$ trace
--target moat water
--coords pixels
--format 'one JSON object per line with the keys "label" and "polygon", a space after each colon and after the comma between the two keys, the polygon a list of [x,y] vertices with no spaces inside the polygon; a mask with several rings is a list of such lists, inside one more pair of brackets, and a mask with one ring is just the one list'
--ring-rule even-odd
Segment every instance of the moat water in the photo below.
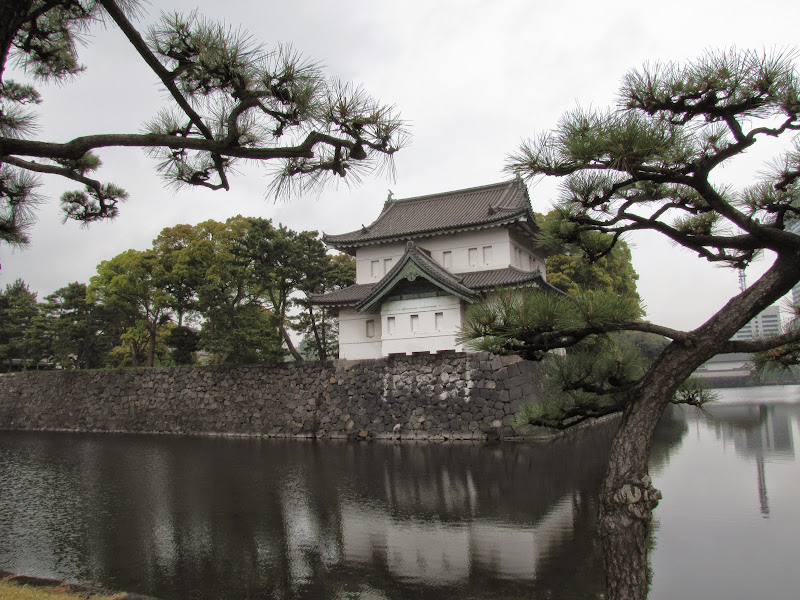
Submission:
{"label": "moat water", "polygon": [[[596,530],[597,495],[613,430],[598,427],[546,444],[337,443],[228,438],[0,432],[0,570],[61,579],[177,600],[245,598],[420,599],[602,598],[604,582]],[[660,425],[651,456],[651,476],[664,497],[656,511],[651,555],[652,599],[699,598],[797,598],[800,587],[800,469],[795,450],[800,440],[800,385],[724,390],[722,399],[702,413],[690,407],[672,407]]]}

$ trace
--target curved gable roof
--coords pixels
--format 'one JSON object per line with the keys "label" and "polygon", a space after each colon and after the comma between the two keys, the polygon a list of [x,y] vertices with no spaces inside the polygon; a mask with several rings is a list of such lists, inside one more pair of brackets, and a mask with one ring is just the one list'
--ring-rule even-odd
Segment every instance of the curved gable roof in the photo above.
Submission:
{"label": "curved gable roof", "polygon": [[428,253],[416,246],[413,242],[408,241],[405,253],[398,262],[373,288],[370,292],[356,307],[358,312],[364,312],[369,311],[385,297],[402,280],[414,281],[417,277],[421,277],[450,294],[470,302],[477,300],[478,294],[462,283],[462,277],[454,275],[442,267],[430,257]]}
{"label": "curved gable roof", "polygon": [[353,248],[369,244],[434,235],[440,233],[487,227],[512,222],[524,217],[535,227],[527,188],[520,179],[478,187],[412,198],[387,201],[380,215],[372,224],[355,231],[338,235],[323,235],[323,241],[329,245],[338,248]]}

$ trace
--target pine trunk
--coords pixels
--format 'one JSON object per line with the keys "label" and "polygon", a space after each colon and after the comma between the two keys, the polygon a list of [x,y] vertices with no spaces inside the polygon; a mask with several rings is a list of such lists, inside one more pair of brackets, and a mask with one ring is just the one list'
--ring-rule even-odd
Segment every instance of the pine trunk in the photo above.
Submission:
{"label": "pine trunk", "polygon": [[631,394],[624,410],[620,427],[611,446],[608,469],[603,482],[598,528],[603,552],[608,600],[646,600],[649,587],[647,545],[652,513],[662,494],[652,486],[648,471],[650,448],[654,431],[666,407],[675,396],[678,388],[701,364],[716,354],[721,345],[725,343],[742,327],[760,312],[783,296],[800,278],[800,261],[780,257],[755,284],[732,299],[706,323],[691,333],[686,340],[673,342],[665,350]]}
{"label": "pine trunk", "polygon": [[0,83],[3,79],[4,69],[9,57],[11,46],[17,33],[29,14],[33,4],[33,0],[8,0],[0,3]]}

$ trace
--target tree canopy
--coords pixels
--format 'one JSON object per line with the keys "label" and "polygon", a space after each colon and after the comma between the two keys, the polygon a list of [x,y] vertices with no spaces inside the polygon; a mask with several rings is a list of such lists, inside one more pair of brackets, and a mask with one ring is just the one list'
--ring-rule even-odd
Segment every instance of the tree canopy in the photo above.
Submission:
{"label": "tree canopy", "polygon": [[[800,279],[800,237],[789,230],[800,218],[800,144],[794,134],[800,129],[800,80],[793,52],[710,51],[687,64],[655,63],[630,72],[622,82],[617,105],[606,110],[577,109],[565,114],[556,128],[529,141],[510,157],[508,169],[525,177],[554,176],[563,178],[557,205],[557,226],[550,229],[561,241],[578,246],[590,261],[608,255],[622,238],[640,231],[654,231],[712,264],[742,269],[766,251],[771,264],[760,278],[728,301],[718,312],[694,330],[682,331],[631,318],[628,302],[608,303],[600,314],[587,299],[578,297],[570,313],[578,317],[562,324],[536,306],[546,307],[550,300],[539,293],[529,312],[543,316],[525,323],[525,328],[475,329],[473,338],[493,336],[513,351],[540,352],[571,345],[594,336],[625,330],[657,333],[671,341],[654,362],[632,378],[607,379],[621,399],[622,415],[601,494],[600,530],[607,576],[608,598],[644,598],[647,594],[646,534],[652,511],[661,497],[648,476],[648,455],[653,432],[667,404],[695,369],[719,352],[752,352],[795,344],[800,338],[798,329],[774,338],[748,341],[730,339],[753,317],[787,293]],[[740,189],[721,181],[718,169],[766,138],[788,138],[785,150],[774,157],[750,184]]]}
{"label": "tree canopy", "polygon": [[[116,184],[93,178],[102,163],[96,151],[113,146],[141,147],[153,155],[160,173],[169,185],[229,189],[231,173],[241,161],[262,161],[271,165],[274,176],[270,191],[281,194],[322,184],[330,177],[357,178],[387,163],[406,140],[406,127],[393,107],[379,103],[358,87],[326,76],[319,64],[308,60],[289,47],[267,49],[245,33],[196,15],[165,14],[143,33],[134,23],[143,14],[138,0],[10,0],[0,5],[0,234],[0,241],[19,244],[27,243],[26,229],[34,219],[40,175],[55,175],[75,182],[79,187],[60,196],[64,217],[86,223],[116,216],[127,192]],[[169,100],[139,132],[107,133],[90,130],[72,140],[56,142],[36,138],[36,107],[43,100],[32,83],[15,81],[5,75],[10,60],[38,80],[67,82],[82,72],[78,50],[84,33],[101,23],[117,27],[163,87]]]}
{"label": "tree canopy", "polygon": [[[557,208],[544,215],[536,215],[540,230],[539,244],[547,250],[546,269],[548,283],[568,294],[576,294],[583,290],[608,291],[621,297],[630,298],[638,303],[640,301],[636,283],[639,277],[633,267],[631,253],[627,243],[623,240],[619,240],[604,254],[588,261],[582,247],[564,241],[559,238],[560,229],[563,225],[562,215]],[[611,235],[599,232],[586,233],[587,237],[591,235],[596,238],[592,245],[599,246],[608,246],[612,240]]]}
{"label": "tree canopy", "polygon": [[194,225],[181,224],[163,229],[148,250],[129,250],[99,264],[89,286],[76,281],[56,291],[40,304],[21,280],[0,293],[0,358],[7,369],[50,368],[147,367],[197,363],[201,351],[204,361],[216,363],[274,363],[288,359],[303,360],[304,356],[295,348],[290,329],[309,337],[303,354],[323,361],[336,351],[336,316],[308,303],[302,295],[353,285],[355,278],[354,259],[345,255],[329,256],[316,231],[297,232],[268,220],[235,216],[222,223],[211,220]]}

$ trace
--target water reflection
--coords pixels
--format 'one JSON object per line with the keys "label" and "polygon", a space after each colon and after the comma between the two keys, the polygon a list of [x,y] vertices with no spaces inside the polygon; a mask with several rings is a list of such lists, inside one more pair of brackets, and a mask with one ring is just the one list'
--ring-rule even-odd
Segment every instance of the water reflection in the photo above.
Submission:
{"label": "water reflection", "polygon": [[716,435],[725,445],[733,443],[736,454],[754,461],[757,468],[757,488],[761,514],[767,519],[770,513],[766,477],[766,459],[794,459],[794,447],[791,428],[792,415],[785,406],[768,406],[724,405],[711,406],[708,410],[710,419],[714,422]]}
{"label": "water reflection", "polygon": [[[265,440],[19,433],[0,434],[0,569],[89,582],[166,598],[285,597],[367,598],[432,597],[513,598],[557,591],[562,598],[596,597],[603,585],[594,532],[595,498],[614,427],[606,427],[547,445],[462,445],[309,443]],[[571,561],[569,584],[564,585],[564,565]]]}
{"label": "water reflection", "polygon": [[794,450],[800,424],[800,405],[781,402],[781,394],[797,394],[798,385],[783,390],[767,389],[764,394],[778,403],[744,405],[747,393],[751,398],[759,398],[760,389],[734,390],[733,398],[707,406],[703,412],[687,407],[672,407],[665,417],[670,421],[684,423],[686,431],[679,443],[670,446],[651,461],[651,474],[665,496],[655,513],[657,529],[650,561],[654,575],[650,599],[657,600],[687,597],[708,598],[796,598],[800,575],[794,564],[800,531],[797,507],[800,502],[800,470]]}
{"label": "water reflection", "polygon": [[[597,492],[604,471],[613,425],[544,445],[398,444],[321,443],[273,440],[24,433],[0,432],[0,569],[98,584],[165,598],[437,598],[601,598],[605,587],[596,536]],[[755,512],[763,524],[774,522],[784,537],[761,539],[760,554],[776,564],[794,553],[785,546],[800,535],[794,507],[800,499],[794,447],[799,406],[723,406],[703,414],[685,407],[668,411],[659,428],[651,452],[651,471],[665,498],[656,513],[660,526],[655,537],[653,598],[696,597],[738,597],[736,577],[728,577],[733,595],[725,595],[702,578],[728,550],[760,535],[742,524],[742,515]],[[779,585],[794,584],[795,569],[775,579]],[[732,569],[760,581],[728,556]],[[741,498],[758,498],[755,509]],[[787,472],[776,471],[775,462],[786,464]]]}

